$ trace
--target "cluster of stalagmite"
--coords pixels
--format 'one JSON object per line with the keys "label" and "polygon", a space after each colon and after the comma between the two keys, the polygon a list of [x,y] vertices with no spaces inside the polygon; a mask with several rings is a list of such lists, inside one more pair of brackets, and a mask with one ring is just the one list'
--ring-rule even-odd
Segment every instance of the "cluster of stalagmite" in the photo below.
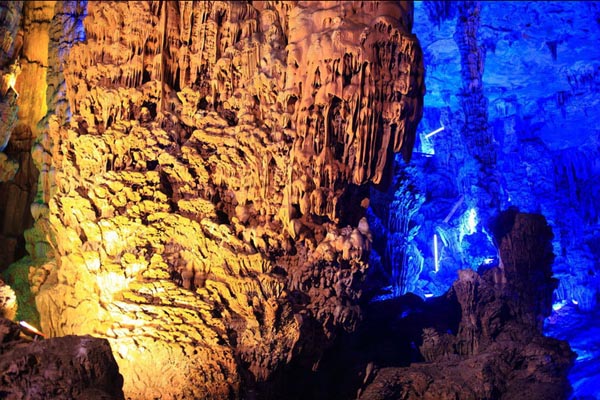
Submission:
{"label": "cluster of stalagmite", "polygon": [[[415,362],[406,367],[372,367],[374,377],[361,393],[360,399],[406,398],[415,399],[445,398],[502,399],[525,398],[542,400],[567,398],[571,389],[566,375],[576,356],[565,341],[543,336],[543,322],[551,313],[552,294],[558,283],[552,276],[552,231],[542,215],[521,213],[516,209],[510,209],[499,214],[490,225],[499,249],[500,265],[482,269],[477,272],[470,269],[460,270],[458,278],[446,295],[435,299],[431,304],[420,301],[419,312],[409,316],[401,323],[395,322],[381,323],[377,328],[383,332],[381,342],[393,340],[398,348],[402,348],[402,342],[418,343],[419,358],[426,362]],[[380,346],[373,346],[374,351],[371,357],[375,364],[383,365]],[[370,350],[362,349],[367,355]]]}
{"label": "cluster of stalagmite", "polygon": [[89,2],[85,11],[74,1],[70,13],[57,13],[53,27],[70,26],[70,44],[83,39],[76,22],[84,18],[85,39],[66,50],[67,42],[51,36],[50,54],[61,67],[49,74],[47,127],[31,151],[41,175],[32,213],[37,225],[27,234],[29,253],[36,256],[28,272],[43,331],[49,335],[88,334],[108,338],[125,380],[124,391],[131,398],[213,398],[236,397],[296,358],[316,365],[322,351],[339,330],[352,331],[362,316],[358,306],[371,238],[364,212],[368,204],[368,182],[385,183],[394,152],[410,156],[423,101],[423,69],[419,44],[412,34],[412,6],[407,2],[265,2],[143,1],[135,2]]}

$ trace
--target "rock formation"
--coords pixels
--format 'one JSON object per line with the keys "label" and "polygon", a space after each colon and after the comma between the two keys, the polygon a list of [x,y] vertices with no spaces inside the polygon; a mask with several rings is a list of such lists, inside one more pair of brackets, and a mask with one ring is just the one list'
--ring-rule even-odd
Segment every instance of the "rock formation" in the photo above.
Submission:
{"label": "rock formation", "polygon": [[[388,210],[388,231],[396,233],[395,244],[414,237],[410,211],[419,205],[408,178],[390,179],[395,152],[410,159],[423,104],[423,69],[420,45],[412,32],[411,2],[251,1],[140,1],[134,2],[34,1],[0,3],[2,85],[0,103],[0,250],[2,266],[13,263],[4,276],[19,296],[3,285],[0,291],[1,314],[37,323],[46,335],[63,337],[26,343],[16,340],[16,326],[3,322],[0,361],[2,395],[77,398],[124,398],[138,399],[285,398],[559,398],[569,391],[564,375],[574,356],[565,343],[541,336],[541,321],[547,315],[556,281],[552,279],[550,233],[544,218],[512,211],[501,215],[494,230],[502,264],[482,271],[463,270],[447,295],[426,302],[413,295],[366,305],[364,283],[373,236],[366,218],[370,185],[396,185],[398,193],[391,205],[407,215],[395,219]],[[478,45],[479,4],[462,3],[455,41],[460,46],[463,113],[476,124],[457,121],[471,156],[486,168],[476,182],[493,201],[497,189],[492,172],[497,163],[482,87],[484,50]],[[417,275],[404,268],[397,278],[398,293],[418,285],[402,274]],[[389,258],[409,258],[409,248],[390,249]],[[41,382],[31,371],[55,374],[51,382]],[[413,268],[421,270],[423,261],[415,260]],[[481,204],[498,206],[484,197]],[[124,379],[114,370],[116,360]],[[109,343],[115,358],[107,357]]]}
{"label": "rock formation", "polygon": [[[17,77],[15,69],[11,72],[11,68],[15,63],[14,53],[15,43],[18,39],[17,33],[22,15],[22,2],[8,2],[0,5],[1,17],[0,37],[2,38],[2,45],[0,49],[0,67],[2,79],[0,79],[0,185],[0,235],[0,267],[7,267],[15,258],[13,254],[17,252],[18,242],[17,235],[23,232],[22,221],[15,221],[14,219],[23,219],[23,213],[19,213],[21,218],[14,218],[13,215],[18,214],[17,205],[27,194],[23,195],[18,183],[24,181],[22,173],[15,179],[21,163],[26,164],[27,153],[22,158],[20,151],[11,147],[7,148],[11,134],[17,123],[17,106],[16,91],[9,88],[16,85],[12,81]],[[4,211],[10,209],[10,212]]]}
{"label": "rock formation", "polygon": [[502,261],[501,265],[477,271],[462,269],[452,288],[443,296],[424,300],[412,293],[365,304],[363,310],[364,321],[354,332],[340,335],[334,346],[327,350],[313,372],[298,368],[284,386],[279,387],[274,398],[297,399],[374,399],[566,399],[570,389],[566,374],[576,357],[566,342],[543,336],[540,321],[551,313],[550,301],[557,282],[552,276],[551,230],[542,216],[509,210],[499,215],[494,225]]}
{"label": "rock formation", "polygon": [[17,302],[16,295],[14,291],[11,287],[7,285],[0,279],[0,318],[4,318],[12,320],[16,317],[16,312],[18,307]]}
{"label": "rock formation", "polygon": [[[552,276],[552,232],[542,216],[509,210],[499,215],[494,224],[494,231],[502,261],[500,265],[483,271],[461,270],[458,279],[445,297],[436,299],[430,304],[420,301],[412,305],[404,320],[390,323],[389,335],[400,332],[398,336],[415,346],[411,361],[420,361],[407,366],[400,366],[399,357],[392,361],[374,357],[378,363],[360,396],[361,399],[394,399],[399,398],[422,399],[447,398],[476,399],[552,399],[566,398],[570,388],[565,375],[576,357],[566,342],[542,336],[542,322],[551,312],[552,293],[558,282]],[[407,309],[406,300],[395,301]]]}
{"label": "rock formation", "polygon": [[68,336],[43,340],[29,340],[22,334],[20,326],[0,317],[0,396],[6,400],[27,399],[37,399],[124,400],[122,385],[123,381],[107,340],[89,337]]}
{"label": "rock formation", "polygon": [[[560,282],[555,294],[555,303],[577,303],[578,308],[588,311],[596,308],[600,290],[600,228],[600,202],[596,201],[600,194],[600,153],[595,109],[600,85],[600,59],[595,44],[598,38],[597,19],[600,14],[600,4],[573,2],[463,2],[425,1],[415,3],[415,23],[413,29],[422,43],[427,71],[424,115],[419,128],[420,142],[410,163],[423,171],[427,200],[416,217],[424,221],[414,243],[425,255],[424,279],[428,291],[438,295],[444,293],[455,278],[455,269],[467,261],[476,268],[479,263],[465,251],[469,245],[453,234],[462,228],[464,215],[475,207],[480,221],[496,207],[506,208],[513,205],[526,212],[543,212],[554,232],[555,275]],[[431,247],[434,233],[448,237],[440,248],[441,272],[429,275],[434,263]],[[481,249],[486,243],[478,240],[477,248],[480,256],[490,257],[493,253]],[[458,202],[462,203],[448,222],[444,219]],[[443,131],[426,137],[442,127]]]}
{"label": "rock formation", "polygon": [[[364,211],[368,205],[368,183],[387,183],[394,151],[410,158],[424,94],[421,50],[412,30],[412,5],[408,2],[189,2],[88,2],[58,1],[23,5],[24,13],[42,13],[43,18],[24,21],[25,28],[42,20],[48,53],[37,65],[53,65],[37,84],[24,67],[16,86],[44,87],[47,111],[22,89],[18,109],[37,125],[26,130],[32,160],[40,173],[37,187],[29,193],[34,226],[26,234],[28,255],[15,268],[27,274],[44,333],[51,336],[86,334],[108,338],[125,381],[123,390],[130,398],[149,398],[160,392],[163,398],[225,398],[249,395],[253,389],[269,391],[263,384],[294,359],[314,365],[339,331],[353,331],[361,318],[359,301],[371,237]],[[23,52],[32,63],[28,38],[26,28]]]}

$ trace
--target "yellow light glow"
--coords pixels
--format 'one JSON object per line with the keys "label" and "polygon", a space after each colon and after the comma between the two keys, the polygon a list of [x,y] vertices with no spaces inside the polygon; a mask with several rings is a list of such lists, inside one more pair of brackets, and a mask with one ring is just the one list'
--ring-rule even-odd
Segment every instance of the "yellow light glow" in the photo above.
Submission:
{"label": "yellow light glow", "polygon": [[113,294],[123,290],[128,286],[131,281],[132,280],[127,278],[122,274],[114,272],[109,272],[102,274],[98,274],[96,281],[98,286],[100,290],[100,294],[102,301],[109,302],[113,300]]}
{"label": "yellow light glow", "polygon": [[108,249],[113,249],[117,247],[118,245],[119,240],[119,236],[115,231],[109,230],[104,232],[103,236],[104,236],[105,245],[108,253],[110,254],[113,252]]}

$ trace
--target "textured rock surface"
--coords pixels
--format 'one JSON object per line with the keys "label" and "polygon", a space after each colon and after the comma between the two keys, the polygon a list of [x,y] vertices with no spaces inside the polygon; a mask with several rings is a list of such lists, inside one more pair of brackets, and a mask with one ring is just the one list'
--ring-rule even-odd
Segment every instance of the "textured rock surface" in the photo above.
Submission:
{"label": "textured rock surface", "polygon": [[5,319],[0,317],[0,396],[4,399],[48,399],[115,400],[124,399],[122,388],[123,381],[107,340],[89,337],[70,336],[34,341],[20,337],[21,327]]}
{"label": "textured rock surface", "polygon": [[[17,172],[11,177],[0,182],[0,267],[4,267],[26,254],[25,249],[24,231],[32,226],[34,222],[30,210],[30,206],[36,194],[39,172],[34,163],[31,150],[43,127],[38,124],[47,111],[46,92],[50,35],[49,28],[55,13],[56,1],[29,1],[27,2],[4,2],[0,7],[3,24],[2,32],[4,43],[0,58],[3,78],[3,82],[14,74],[14,90],[0,93],[4,95],[0,104],[3,119],[1,128],[0,145],[8,159],[18,166]],[[15,74],[10,70],[16,64],[20,65],[20,73]]]}
{"label": "textured rock surface", "polygon": [[[27,296],[35,297],[44,332],[50,335],[91,334],[108,338],[124,377],[125,394],[132,398],[273,398],[355,398],[358,389],[366,399],[390,396],[499,398],[555,398],[565,393],[564,372],[572,357],[564,343],[539,336],[540,320],[547,312],[553,287],[547,256],[545,223],[526,217],[515,224],[526,227],[501,246],[504,265],[480,274],[464,271],[448,296],[426,303],[412,296],[362,308],[363,281],[373,237],[365,217],[370,182],[387,186],[394,152],[409,158],[422,108],[423,70],[419,45],[412,32],[412,4],[405,2],[89,2],[2,2],[3,66],[7,72],[20,54],[22,67],[14,89],[2,93],[3,141],[10,136],[1,164],[0,219],[4,228],[0,253],[7,263],[27,250],[29,254],[9,269],[9,283],[20,293],[18,313],[29,315]],[[490,52],[512,58],[504,45],[531,39],[511,36],[512,27],[490,28],[487,10],[518,12],[499,3],[462,2],[453,10],[450,2],[430,1],[425,6],[445,38],[430,45],[427,57],[449,55],[431,69],[449,71],[442,89],[434,78],[429,97],[434,112],[428,117],[421,140],[435,145],[434,167],[423,171],[433,179],[424,197],[439,201],[414,215],[386,216],[398,244],[415,235],[412,229],[423,222],[428,247],[433,231],[450,244],[436,220],[468,222],[473,206],[483,215],[499,205],[503,195],[494,168],[510,166],[531,181],[537,176],[514,160],[538,161],[544,153],[536,141],[515,140],[510,95],[493,85],[485,71],[499,72],[487,63]],[[390,252],[392,258],[414,259],[399,281],[424,294],[416,275],[433,258],[413,243],[410,251]],[[570,187],[581,189],[578,178],[593,180],[593,171],[567,154],[558,165]],[[595,72],[567,75],[578,95],[556,94],[557,105],[582,104],[581,87],[593,86]],[[423,183],[422,175],[392,181],[399,193],[391,207],[410,212],[405,200],[424,194],[412,189],[410,179]],[[581,196],[585,220],[598,217],[592,200]],[[466,234],[463,228],[455,237],[468,244],[483,231]],[[552,190],[547,173],[535,182],[546,193]],[[549,25],[565,26],[554,18],[564,15],[549,6]],[[561,43],[544,42],[556,62]],[[515,198],[528,199],[529,192],[507,186]],[[530,272],[531,257],[536,257],[544,268]],[[428,139],[424,134],[438,128],[441,122],[446,130]],[[432,276],[454,277],[454,270],[447,268]],[[501,149],[496,142],[499,128],[506,130]],[[539,43],[532,40],[518,51],[533,50]],[[528,107],[527,122],[542,108]],[[413,361],[430,361],[401,369]],[[467,264],[480,265],[480,255]]]}
{"label": "textured rock surface", "polygon": [[15,64],[16,56],[15,51],[18,29],[22,15],[22,2],[5,2],[0,5],[0,35],[2,42],[0,49],[0,68],[1,72],[0,103],[0,232],[0,267],[5,267],[13,261],[17,246],[17,236],[22,233],[21,222],[12,220],[18,201],[23,197],[18,188],[13,182],[18,171],[21,159],[17,151],[11,151],[11,148],[7,149],[12,131],[15,127],[17,122],[17,100],[16,92],[10,88],[10,84],[15,85],[16,74],[10,68]]}
{"label": "textured rock surface", "polygon": [[[444,298],[435,299],[433,303],[422,302],[418,307],[414,305],[403,322],[387,322],[391,332],[397,331],[400,326],[405,332],[397,336],[418,345],[418,354],[413,356],[413,361],[420,359],[426,363],[414,363],[408,367],[392,367],[382,362],[382,356],[375,353],[374,358],[385,367],[375,372],[372,380],[361,393],[360,399],[393,399],[400,398],[423,399],[448,398],[475,399],[499,399],[530,398],[534,399],[565,398],[570,390],[566,374],[575,357],[566,342],[542,336],[542,320],[551,313],[552,291],[558,283],[552,277],[552,233],[543,217],[510,210],[501,214],[494,224],[502,261],[501,265],[480,273],[470,270],[461,270],[459,278]],[[453,327],[452,313],[459,317],[459,323]],[[414,336],[417,325],[422,328],[419,339]],[[412,325],[413,332],[406,333],[408,325]],[[451,310],[444,318],[442,310]],[[370,370],[377,370],[378,364]]]}
{"label": "textured rock surface", "polygon": [[[422,280],[433,283],[430,292],[442,293],[454,280],[454,271],[464,260],[468,245],[451,236],[465,225],[461,220],[472,207],[481,215],[488,213],[488,205],[506,207],[514,205],[525,211],[543,213],[554,230],[555,274],[560,281],[556,301],[576,302],[583,311],[596,307],[600,286],[599,245],[600,185],[598,119],[597,113],[600,51],[595,44],[600,36],[598,21],[600,6],[598,2],[460,2],[426,1],[415,3],[415,32],[423,45],[424,59],[427,66],[425,108],[413,161],[421,165],[427,200],[417,217],[424,220],[416,244],[426,258]],[[440,248],[441,274],[429,274],[433,269],[432,239],[434,233],[449,237]],[[448,222],[444,220],[458,201],[460,206]],[[442,126],[444,130],[430,137],[425,136]],[[465,52],[468,44],[477,45],[472,52]],[[482,258],[493,255],[481,248]],[[483,241],[470,241],[478,247],[483,247]]]}
{"label": "textured rock surface", "polygon": [[572,398],[595,398],[598,394],[598,388],[597,383],[600,376],[600,371],[597,367],[597,361],[600,357],[600,346],[597,341],[600,336],[600,313],[579,310],[576,305],[570,304],[556,311],[546,320],[545,333],[549,336],[568,341],[573,351],[577,354],[577,358],[569,373],[569,379],[573,388]]}
{"label": "textured rock surface", "polygon": [[[386,183],[394,151],[410,157],[422,106],[423,72],[419,43],[412,34],[412,4],[405,2],[90,2],[85,9],[79,1],[23,5],[24,11],[43,15],[24,26],[41,23],[39,42],[48,51],[35,54],[38,66],[52,65],[42,76],[24,68],[20,79],[33,85],[20,95],[19,111],[28,122],[27,145],[39,174],[37,190],[29,191],[34,228],[26,231],[28,257],[18,263],[12,276],[27,274],[44,332],[49,335],[90,334],[108,338],[125,379],[124,392],[131,398],[217,398],[249,395],[255,385],[268,394],[268,378],[293,359],[313,365],[339,331],[352,331],[362,316],[358,304],[371,238],[365,217],[369,182]],[[35,86],[45,105],[25,92]],[[23,54],[33,51],[25,35]]]}
{"label": "textured rock surface", "polygon": [[[68,115],[64,79],[62,71],[69,48],[82,37],[81,17],[85,9],[85,1],[11,1],[0,4],[2,23],[3,46],[0,52],[3,84],[14,77],[14,90],[1,89],[0,111],[2,116],[0,146],[4,153],[0,153],[0,239],[0,267],[4,268],[13,261],[26,255],[25,231],[31,227],[43,209],[39,204],[47,203],[48,199],[43,199],[44,190],[48,193],[49,176],[47,166],[49,162],[40,159],[40,142],[47,127],[49,117],[55,115],[63,120]],[[28,251],[34,258],[44,257],[46,250],[38,247],[37,252]],[[40,228],[28,234],[40,236]],[[17,64],[19,73],[12,73]],[[31,237],[26,242],[35,242]],[[33,202],[34,211],[29,210]]]}
{"label": "textured rock surface", "polygon": [[15,293],[10,286],[6,285],[1,279],[0,281],[0,317],[12,320],[14,320],[18,306],[16,297]]}

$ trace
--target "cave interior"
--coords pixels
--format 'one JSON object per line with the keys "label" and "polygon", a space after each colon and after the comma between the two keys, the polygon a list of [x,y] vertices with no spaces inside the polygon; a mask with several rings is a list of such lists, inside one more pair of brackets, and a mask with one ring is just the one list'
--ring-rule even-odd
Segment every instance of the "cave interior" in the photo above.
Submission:
{"label": "cave interior", "polygon": [[[70,335],[103,338],[84,353],[99,383],[93,390],[68,379],[53,395],[66,398],[95,398],[102,389],[110,398],[221,399],[324,399],[451,398],[470,399],[600,399],[600,196],[600,1],[399,1],[395,2],[195,1],[60,1],[0,1],[0,68],[0,273],[0,316],[33,325],[20,328],[34,338],[35,354],[58,354],[56,364],[83,354],[60,349],[80,346]],[[13,324],[0,326],[0,366],[7,378],[0,382],[0,394],[15,399],[47,384],[13,371],[27,371]],[[95,362],[95,353],[109,353],[108,360]]]}

